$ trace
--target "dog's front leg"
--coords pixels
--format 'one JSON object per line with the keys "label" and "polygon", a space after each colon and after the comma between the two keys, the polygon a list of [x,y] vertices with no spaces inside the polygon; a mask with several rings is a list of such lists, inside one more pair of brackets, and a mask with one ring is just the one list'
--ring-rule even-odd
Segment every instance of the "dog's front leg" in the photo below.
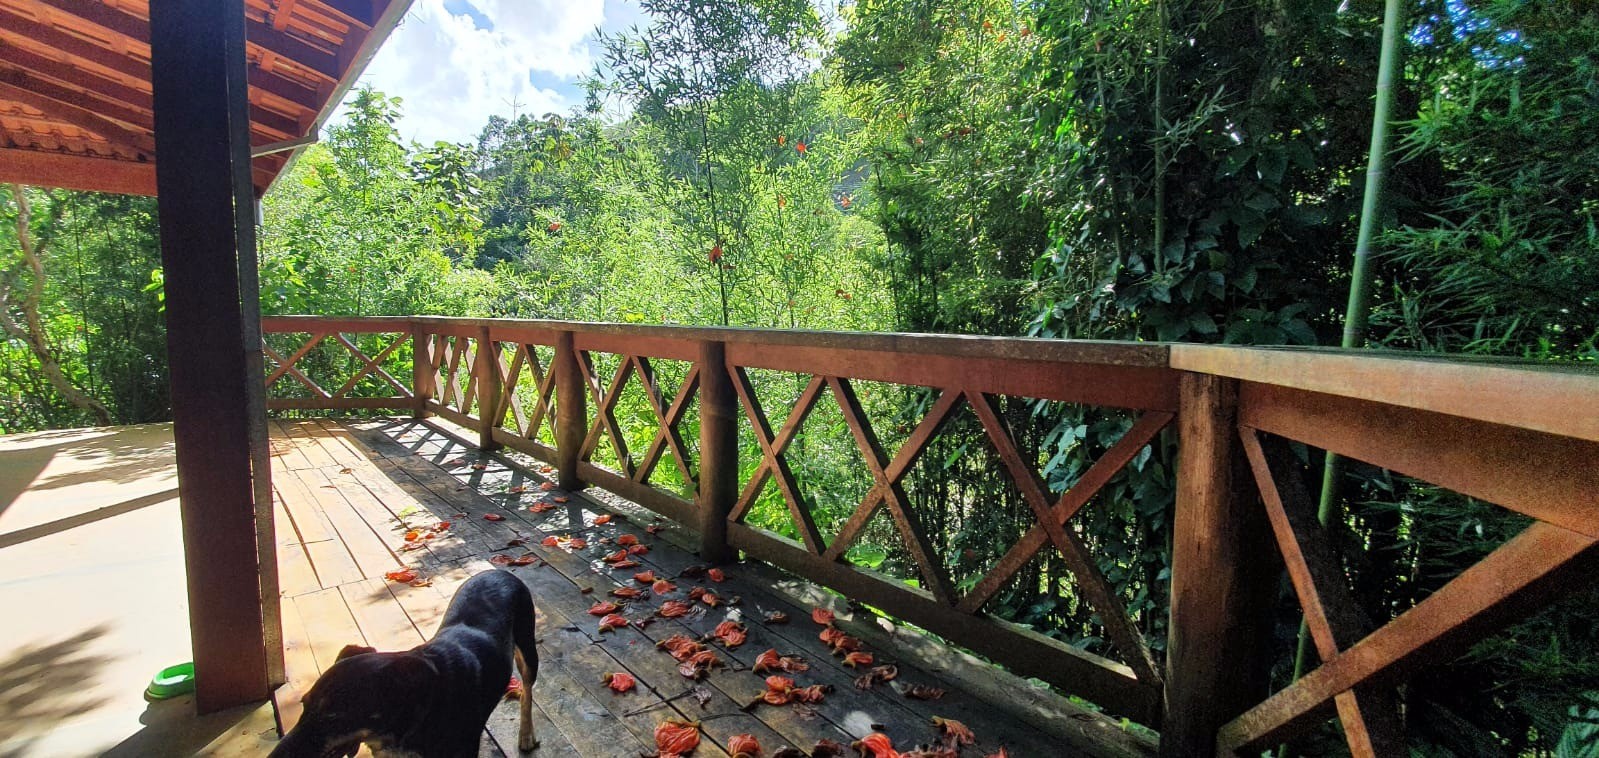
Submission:
{"label": "dog's front leg", "polygon": [[521,682],[521,689],[519,701],[519,736],[518,749],[523,752],[532,751],[539,747],[532,720],[532,688],[537,672],[531,669],[521,652],[518,648],[515,652],[515,659]]}

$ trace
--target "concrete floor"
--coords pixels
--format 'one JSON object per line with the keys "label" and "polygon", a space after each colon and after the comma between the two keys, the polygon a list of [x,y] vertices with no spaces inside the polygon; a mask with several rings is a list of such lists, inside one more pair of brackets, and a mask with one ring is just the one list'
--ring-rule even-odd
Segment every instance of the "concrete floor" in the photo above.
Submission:
{"label": "concrete floor", "polygon": [[0,437],[0,618],[0,755],[9,758],[44,756],[255,755],[275,739],[270,705],[195,718],[190,698],[147,704],[142,691],[156,670],[191,659],[182,546],[170,424],[58,431]]}

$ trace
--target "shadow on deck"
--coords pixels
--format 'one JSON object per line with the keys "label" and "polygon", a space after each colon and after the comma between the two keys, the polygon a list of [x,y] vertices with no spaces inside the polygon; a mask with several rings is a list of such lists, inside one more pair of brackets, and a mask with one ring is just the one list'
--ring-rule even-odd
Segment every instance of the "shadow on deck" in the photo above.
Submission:
{"label": "shadow on deck", "polygon": [[[807,600],[828,600],[828,595],[760,563],[728,566],[724,582],[695,577],[692,541],[676,526],[607,493],[567,493],[545,489],[547,468],[521,456],[481,453],[433,422],[304,420],[275,422],[273,448],[285,643],[289,682],[277,698],[286,723],[298,718],[298,697],[346,643],[364,643],[383,649],[408,649],[432,634],[451,594],[470,574],[495,568],[494,558],[534,555],[534,565],[506,567],[535,591],[542,659],[535,700],[542,755],[634,756],[651,751],[653,727],[666,717],[699,720],[707,737],[696,755],[724,756],[731,735],[752,733],[770,753],[787,744],[809,750],[822,739],[846,744],[873,731],[886,732],[901,750],[936,740],[933,716],[960,720],[979,738],[963,755],[987,755],[1004,746],[1010,755],[1150,755],[1153,746],[1108,719],[924,638],[858,613],[840,613],[839,627],[862,639],[878,663],[897,663],[898,679],[863,690],[853,684],[861,672],[844,666],[818,638]],[[768,649],[804,657],[811,669],[793,676],[799,685],[822,684],[833,688],[820,704],[746,707],[763,689],[764,677],[751,672],[756,656]],[[750,639],[735,649],[712,645],[726,665],[697,682],[681,676],[677,662],[654,644],[678,633],[699,638],[727,618],[744,622]],[[589,608],[614,589],[631,586],[647,590],[623,614],[652,622],[602,634]],[[506,702],[491,720],[482,744],[483,755],[515,755],[515,704]],[[653,614],[664,599],[685,599],[698,586],[729,601],[717,609],[696,602],[688,616],[666,620]],[[601,560],[627,534],[649,547],[638,568],[613,570]],[[403,550],[406,532],[444,522],[451,526],[417,549]],[[615,695],[601,682],[604,673],[633,673],[640,686],[632,693]],[[657,597],[633,579],[640,570],[673,580],[674,591]],[[386,581],[383,574],[403,566],[418,569],[423,587]],[[917,684],[946,691],[937,700],[916,700],[904,693]],[[583,539],[586,547],[544,546],[547,537]],[[786,613],[787,623],[768,623],[769,612]]]}

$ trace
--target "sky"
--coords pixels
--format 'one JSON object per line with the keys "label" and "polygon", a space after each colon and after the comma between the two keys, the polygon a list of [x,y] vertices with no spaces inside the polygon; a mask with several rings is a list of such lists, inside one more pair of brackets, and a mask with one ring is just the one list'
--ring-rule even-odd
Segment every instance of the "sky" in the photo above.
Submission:
{"label": "sky", "polygon": [[403,100],[403,117],[397,126],[403,139],[429,144],[437,140],[472,142],[490,115],[563,113],[584,101],[581,80],[591,72],[598,53],[593,44],[596,27],[612,32],[642,23],[645,16],[635,3],[624,0],[415,0],[408,15],[381,48],[358,81]]}

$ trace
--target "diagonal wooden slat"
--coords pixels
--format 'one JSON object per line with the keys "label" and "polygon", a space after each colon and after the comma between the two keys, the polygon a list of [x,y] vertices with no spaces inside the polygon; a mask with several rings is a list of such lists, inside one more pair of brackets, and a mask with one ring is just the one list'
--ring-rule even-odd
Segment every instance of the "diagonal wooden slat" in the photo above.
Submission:
{"label": "diagonal wooden slat", "polygon": [[513,429],[519,433],[526,425],[527,417],[516,397],[516,392],[520,385],[520,381],[528,350],[528,346],[518,343],[513,347],[513,357],[509,367],[505,368],[501,395],[502,407],[497,418],[503,420],[507,411],[512,415]]}
{"label": "diagonal wooden slat", "polygon": [[1038,521],[1077,581],[1077,589],[1099,616],[1109,638],[1142,682],[1161,682],[1149,648],[1078,534],[1054,518],[1048,502],[1044,483],[1031,465],[1022,459],[1010,430],[1001,418],[996,399],[988,395],[967,391],[967,398],[989,438]]}
{"label": "diagonal wooden slat", "polygon": [[584,460],[589,460],[597,448],[602,433],[610,437],[623,475],[631,479],[634,465],[623,435],[614,415],[614,410],[633,368],[630,356],[622,356],[611,382],[604,389],[599,385],[590,356],[586,351],[580,351],[580,362],[596,404],[595,417],[581,447],[581,455]]}
{"label": "diagonal wooden slat", "polygon": [[670,451],[684,482],[693,487],[695,479],[691,472],[686,444],[677,426],[698,382],[698,367],[692,365],[670,406],[666,406],[657,384],[653,370],[646,358],[638,357],[637,361],[638,371],[644,384],[652,413],[656,416],[659,426],[634,476],[635,481],[646,482],[665,452]]}
{"label": "diagonal wooden slat", "polygon": [[523,438],[537,441],[541,424],[547,416],[552,439],[556,436],[555,421],[555,414],[552,409],[555,376],[554,371],[545,371],[539,362],[535,345],[526,345],[530,371],[536,382],[536,395],[533,410],[522,433]]}
{"label": "diagonal wooden slat", "polygon": [[[892,482],[900,481],[934,438],[962,400],[963,395],[958,389],[941,392],[922,420],[909,436],[884,470],[885,479]],[[876,485],[864,497],[861,504],[840,529],[824,554],[825,559],[838,561],[853,544],[882,503],[884,494]]]}
{"label": "diagonal wooden slat", "polygon": [[[293,361],[285,361],[282,356],[263,341],[263,348],[279,366],[280,371],[275,371],[273,376],[280,376],[286,372],[304,385],[308,387],[322,399],[329,399],[329,394],[295,367]],[[268,389],[276,379],[269,378],[264,384]]]}
{"label": "diagonal wooden slat", "polygon": [[[470,337],[458,336],[456,341],[462,345],[460,366],[465,370],[461,372],[465,379],[465,386],[459,391],[459,397],[461,404],[459,409],[462,414],[470,416],[478,398],[479,375],[476,369],[478,352],[482,349],[482,345]],[[458,376],[457,381],[462,379]],[[478,408],[479,413],[483,412]]]}
{"label": "diagonal wooden slat", "polygon": [[1315,725],[1321,709],[1341,693],[1368,684],[1391,683],[1420,664],[1457,654],[1495,629],[1520,618],[1523,612],[1591,583],[1591,572],[1599,567],[1599,540],[1547,522],[1536,522],[1413,607],[1302,678],[1222,727],[1216,745],[1224,755],[1286,741]]}
{"label": "diagonal wooden slat", "polygon": [[[285,374],[295,370],[295,365],[327,336],[325,332],[316,332],[311,334],[309,339],[289,357],[286,361],[274,356],[279,364],[278,368],[267,377],[265,384],[269,387]],[[310,380],[302,378],[302,383]]]}
{"label": "diagonal wooden slat", "polygon": [[431,377],[431,384],[436,402],[447,405],[448,401],[449,385],[445,380],[443,371],[448,361],[447,352],[449,343],[447,338],[441,334],[434,334],[429,337],[432,344],[428,357],[428,370]]}
{"label": "diagonal wooden slat", "polygon": [[734,389],[751,421],[756,439],[762,450],[763,460],[751,477],[729,517],[730,522],[740,522],[760,495],[768,477],[775,477],[780,492],[808,550],[819,555],[825,545],[810,513],[799,494],[796,480],[783,454],[805,418],[814,407],[824,383],[821,376],[813,377],[802,392],[781,429],[775,435],[764,410],[760,405],[744,367],[733,366]]}
{"label": "diagonal wooden slat", "polygon": [[355,345],[341,333],[334,333],[336,340],[363,362],[363,367],[334,393],[333,398],[342,397],[357,385],[360,380],[370,374],[375,373],[386,381],[404,397],[409,397],[411,393],[402,383],[381,367],[381,362],[400,346],[410,339],[408,332],[400,335],[374,357],[368,357]]}
{"label": "diagonal wooden slat", "polygon": [[926,529],[908,506],[910,500],[899,481],[888,479],[885,469],[888,459],[848,379],[828,377],[828,383],[859,448],[892,519],[934,597],[941,603],[950,604],[955,594],[948,573],[926,535]]}
{"label": "diagonal wooden slat", "polygon": [[[1051,511],[1053,520],[1063,525],[1083,507],[1173,419],[1173,413],[1150,411],[1143,414],[1126,433],[1089,468],[1070,489],[1063,493]],[[976,613],[1050,539],[1041,523],[1030,528],[955,607],[968,613]]]}
{"label": "diagonal wooden slat", "polygon": [[[1373,626],[1348,589],[1340,561],[1325,529],[1317,521],[1313,504],[1290,453],[1283,444],[1264,446],[1257,431],[1243,426],[1239,433],[1279,548],[1304,611],[1305,619],[1321,660],[1328,662],[1367,634]],[[1407,751],[1403,724],[1393,690],[1358,687],[1334,697],[1337,710],[1352,756],[1404,755]]]}

